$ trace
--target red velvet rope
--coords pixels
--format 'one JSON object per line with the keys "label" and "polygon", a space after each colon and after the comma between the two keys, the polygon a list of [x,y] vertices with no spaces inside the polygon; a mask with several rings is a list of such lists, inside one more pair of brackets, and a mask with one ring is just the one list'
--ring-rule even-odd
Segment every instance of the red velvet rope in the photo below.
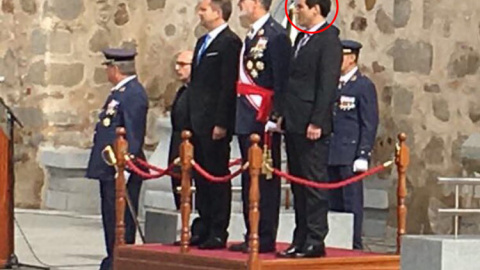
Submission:
{"label": "red velvet rope", "polygon": [[194,169],[202,176],[207,180],[213,182],[221,183],[223,182],[227,182],[239,175],[245,170],[243,166],[233,173],[229,175],[221,176],[214,176],[212,175],[195,162],[192,163]]}
{"label": "red velvet rope", "polygon": [[138,175],[145,179],[153,179],[162,177],[166,175],[168,175],[169,172],[166,170],[156,174],[153,174],[145,172],[136,166],[134,162],[131,160],[126,160],[126,164],[128,168]]}
{"label": "red velvet rope", "polygon": [[239,158],[237,159],[236,159],[232,161],[229,162],[229,167],[232,167],[237,165],[241,165],[242,164],[242,160],[243,159]]}
{"label": "red velvet rope", "polygon": [[324,189],[334,189],[342,187],[360,181],[364,178],[371,175],[378,173],[386,168],[383,164],[373,168],[360,174],[354,176],[348,179],[343,180],[339,182],[331,183],[320,183],[290,175],[290,174],[281,171],[277,169],[273,169],[273,173],[276,175],[286,179],[291,182],[313,188]]}
{"label": "red velvet rope", "polygon": [[139,158],[135,158],[135,161],[139,163],[140,165],[152,170],[156,171],[161,173],[170,171],[176,166],[174,165],[176,164],[172,163],[165,169],[160,168],[153,165]]}

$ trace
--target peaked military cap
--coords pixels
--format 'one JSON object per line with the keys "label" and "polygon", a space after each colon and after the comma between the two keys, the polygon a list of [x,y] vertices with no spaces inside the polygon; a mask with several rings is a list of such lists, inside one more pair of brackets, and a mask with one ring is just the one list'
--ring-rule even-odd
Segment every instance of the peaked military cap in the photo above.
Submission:
{"label": "peaked military cap", "polygon": [[361,48],[363,47],[362,44],[356,41],[352,40],[342,40],[341,43],[342,43],[343,51],[344,54],[348,54],[353,53],[358,54]]}
{"label": "peaked military cap", "polygon": [[106,59],[102,64],[106,65],[110,64],[114,64],[116,62],[133,61],[135,58],[136,54],[137,54],[135,50],[124,49],[118,48],[107,48],[102,51]]}

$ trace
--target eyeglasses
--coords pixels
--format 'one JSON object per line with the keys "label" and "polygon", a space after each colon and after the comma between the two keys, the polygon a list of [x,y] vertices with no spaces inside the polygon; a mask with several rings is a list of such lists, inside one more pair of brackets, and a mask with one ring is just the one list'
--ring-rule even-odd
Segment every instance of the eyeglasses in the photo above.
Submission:
{"label": "eyeglasses", "polygon": [[186,62],[178,61],[177,60],[176,65],[181,66],[185,66],[193,64],[190,62]]}

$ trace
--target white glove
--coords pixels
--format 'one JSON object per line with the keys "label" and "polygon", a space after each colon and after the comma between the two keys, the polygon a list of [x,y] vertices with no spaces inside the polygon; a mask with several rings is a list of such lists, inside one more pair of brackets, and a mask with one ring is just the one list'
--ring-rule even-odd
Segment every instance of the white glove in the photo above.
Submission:
{"label": "white glove", "polygon": [[127,184],[129,180],[130,174],[129,172],[125,170],[124,173],[125,180],[125,184]]}
{"label": "white glove", "polygon": [[268,121],[265,126],[265,132],[273,131],[277,128],[277,124],[276,123],[272,121]]}
{"label": "white glove", "polygon": [[353,164],[353,172],[364,172],[368,170],[368,160],[364,158],[359,158],[355,160]]}

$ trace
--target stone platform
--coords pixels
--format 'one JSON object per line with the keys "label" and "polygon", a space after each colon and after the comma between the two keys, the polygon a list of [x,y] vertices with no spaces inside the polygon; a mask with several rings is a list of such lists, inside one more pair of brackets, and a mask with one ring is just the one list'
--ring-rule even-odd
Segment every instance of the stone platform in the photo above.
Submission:
{"label": "stone platform", "polygon": [[461,235],[456,239],[451,235],[410,235],[402,237],[401,262],[401,270],[480,270],[480,265],[477,258],[480,253],[480,236],[477,235],[473,236]]}

